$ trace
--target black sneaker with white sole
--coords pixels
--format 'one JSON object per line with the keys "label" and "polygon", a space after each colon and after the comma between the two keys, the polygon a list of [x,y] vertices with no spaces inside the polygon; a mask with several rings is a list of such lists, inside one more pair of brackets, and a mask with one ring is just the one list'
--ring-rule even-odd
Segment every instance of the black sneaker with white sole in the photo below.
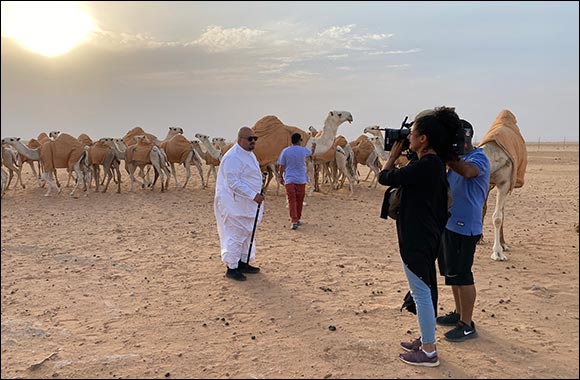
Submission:
{"label": "black sneaker with white sole", "polygon": [[449,326],[455,326],[460,320],[460,314],[455,311],[447,313],[443,316],[437,317],[436,319],[436,323],[440,325]]}
{"label": "black sneaker with white sole", "polygon": [[461,321],[459,321],[454,329],[449,331],[444,334],[446,340],[453,342],[460,342],[478,337],[478,335],[473,322],[472,321],[470,326]]}

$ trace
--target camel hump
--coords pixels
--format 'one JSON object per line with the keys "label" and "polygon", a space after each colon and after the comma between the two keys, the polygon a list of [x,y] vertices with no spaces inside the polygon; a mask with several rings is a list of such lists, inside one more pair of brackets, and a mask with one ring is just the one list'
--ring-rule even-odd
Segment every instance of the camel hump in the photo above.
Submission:
{"label": "camel hump", "polygon": [[84,145],[89,145],[89,146],[93,144],[93,142],[92,140],[87,134],[83,133],[78,137],[79,142]]}
{"label": "camel hump", "polygon": [[348,143],[348,142],[344,136],[340,135],[336,137],[334,141],[334,145],[337,146],[345,147]]}
{"label": "camel hump", "polygon": [[53,141],[55,142],[55,146],[57,149],[68,148],[74,148],[79,147],[82,149],[83,147],[79,140],[75,138],[69,134],[63,133],[62,133]]}

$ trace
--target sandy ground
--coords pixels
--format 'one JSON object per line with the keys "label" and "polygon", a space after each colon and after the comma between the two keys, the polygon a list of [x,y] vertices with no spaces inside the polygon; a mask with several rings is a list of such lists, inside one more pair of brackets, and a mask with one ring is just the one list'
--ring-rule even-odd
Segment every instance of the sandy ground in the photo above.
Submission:
{"label": "sandy ground", "polygon": [[[489,215],[485,222],[486,242],[478,247],[474,267],[478,294],[474,314],[480,338],[455,344],[442,339],[448,328],[438,327],[439,368],[410,367],[399,360],[399,342],[419,336],[415,316],[398,310],[407,287],[398,252],[394,222],[378,218],[384,187],[367,188],[368,182],[359,183],[350,197],[346,188],[333,192],[327,185],[308,199],[303,218],[306,223],[296,231],[291,230],[283,191],[276,197],[274,185],[268,189],[264,220],[257,233],[257,261],[263,271],[242,284],[225,278],[213,212],[213,177],[209,189],[201,189],[197,173],[186,189],[175,189],[173,182],[168,192],[141,190],[128,194],[128,179],[124,176],[123,193],[93,193],[73,199],[66,192],[47,198],[34,182],[28,167],[24,167],[26,189],[11,187],[1,202],[1,378],[579,378],[579,238],[577,230],[579,191],[578,144],[530,146],[525,186],[512,192],[506,206],[506,239],[511,248],[507,262],[491,261],[492,222]],[[454,308],[451,292],[440,277],[440,314]],[[64,171],[59,178],[66,183]]]}

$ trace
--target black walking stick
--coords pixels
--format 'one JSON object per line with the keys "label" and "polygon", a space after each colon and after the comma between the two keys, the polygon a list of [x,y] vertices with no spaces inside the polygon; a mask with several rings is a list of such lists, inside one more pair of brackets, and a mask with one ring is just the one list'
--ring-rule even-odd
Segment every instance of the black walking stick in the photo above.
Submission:
{"label": "black walking stick", "polygon": [[[253,227],[249,249],[246,264],[250,265],[249,264],[253,242],[257,225],[257,222],[260,210],[261,203],[259,203],[257,207],[257,210],[254,222]],[[263,196],[266,177],[268,173],[263,171],[262,175],[263,179],[262,186],[260,193]]]}

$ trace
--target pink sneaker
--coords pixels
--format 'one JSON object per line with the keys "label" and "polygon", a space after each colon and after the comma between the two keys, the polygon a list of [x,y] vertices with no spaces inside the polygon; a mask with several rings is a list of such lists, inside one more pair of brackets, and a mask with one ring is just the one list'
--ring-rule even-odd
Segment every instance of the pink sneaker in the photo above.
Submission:
{"label": "pink sneaker", "polygon": [[425,353],[422,349],[411,351],[401,354],[400,353],[399,357],[402,361],[408,364],[418,366],[435,367],[440,364],[437,354],[430,358]]}

